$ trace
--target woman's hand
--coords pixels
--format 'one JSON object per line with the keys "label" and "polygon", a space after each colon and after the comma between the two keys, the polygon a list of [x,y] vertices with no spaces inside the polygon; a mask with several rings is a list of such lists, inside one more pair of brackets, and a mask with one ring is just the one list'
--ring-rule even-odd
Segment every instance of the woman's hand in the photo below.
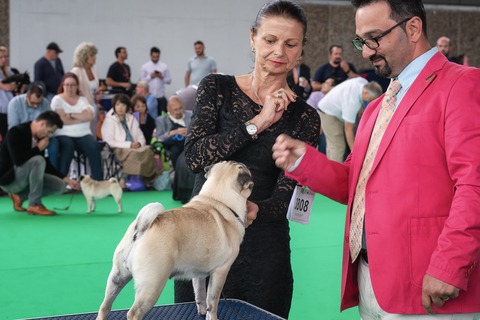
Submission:
{"label": "woman's hand", "polygon": [[259,133],[265,130],[275,123],[281,118],[283,114],[287,109],[290,103],[296,101],[297,96],[289,87],[276,90],[269,94],[265,98],[265,102],[261,112],[250,121],[257,126]]}
{"label": "woman's hand", "polygon": [[141,144],[137,141],[133,141],[131,144],[131,148],[133,149],[137,149],[141,147]]}

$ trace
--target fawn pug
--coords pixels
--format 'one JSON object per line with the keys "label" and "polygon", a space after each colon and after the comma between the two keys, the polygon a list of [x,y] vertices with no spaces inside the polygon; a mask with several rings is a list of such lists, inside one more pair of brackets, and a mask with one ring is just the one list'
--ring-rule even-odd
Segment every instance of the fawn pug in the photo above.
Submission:
{"label": "fawn pug", "polygon": [[[152,203],[143,207],[116,248],[113,259],[113,266],[107,281],[105,297],[96,319],[105,319],[112,306],[114,300],[122,288],[133,278],[136,292],[134,303],[127,315],[128,319],[141,319],[155,304],[169,278],[192,279],[198,313],[206,316],[206,320],[216,320],[219,298],[230,268],[237,256],[244,236],[247,218],[247,199],[252,192],[253,184],[251,173],[245,165],[231,161],[223,161],[205,169],[206,173],[206,180],[200,192],[185,205],[175,209],[167,210],[159,203]],[[207,276],[210,276],[208,293],[205,285]]]}
{"label": "fawn pug", "polygon": [[117,204],[119,213],[123,212],[122,211],[122,204],[121,200],[123,191],[116,178],[112,178],[108,180],[103,181],[99,181],[93,180],[89,175],[81,176],[80,181],[81,188],[87,202],[87,213],[95,211],[96,205],[95,200],[104,198],[110,195],[114,198]]}

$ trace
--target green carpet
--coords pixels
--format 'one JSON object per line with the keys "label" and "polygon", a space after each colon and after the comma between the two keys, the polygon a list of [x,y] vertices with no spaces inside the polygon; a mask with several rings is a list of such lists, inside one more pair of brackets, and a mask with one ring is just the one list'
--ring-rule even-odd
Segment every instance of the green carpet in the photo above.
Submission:
{"label": "green carpet", "polygon": [[[68,211],[57,210],[58,215],[53,217],[32,216],[13,211],[11,200],[7,197],[0,197],[0,319],[17,319],[90,312],[96,312],[103,298],[106,280],[110,270],[113,251],[129,225],[143,206],[151,202],[161,202],[167,209],[182,205],[171,198],[171,192],[146,191],[142,192],[126,192],[123,197],[124,213],[116,214],[116,204],[112,198],[98,200],[96,213],[86,215],[86,202],[82,194],[52,196],[42,200],[47,208],[63,208],[69,205]],[[341,269],[341,254],[345,207],[318,195],[315,199],[310,225],[291,223],[292,260],[295,280],[293,301],[289,319],[296,320],[322,320],[359,319],[356,308],[339,313]],[[121,292],[112,309],[128,309],[133,302],[134,294],[132,282]],[[173,281],[169,280],[157,304],[173,304]]]}

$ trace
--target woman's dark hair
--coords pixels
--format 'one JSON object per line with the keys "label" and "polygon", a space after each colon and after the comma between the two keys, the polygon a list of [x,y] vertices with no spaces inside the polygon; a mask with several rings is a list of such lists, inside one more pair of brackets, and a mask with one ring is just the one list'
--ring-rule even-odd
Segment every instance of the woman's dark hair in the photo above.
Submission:
{"label": "woman's dark hair", "polygon": [[44,112],[37,116],[36,121],[45,121],[47,127],[51,127],[56,126],[60,130],[63,126],[63,122],[57,112],[50,110],[46,111],[44,111]]}
{"label": "woman's dark hair", "polygon": [[135,95],[131,98],[131,102],[132,108],[133,109],[138,101],[141,101],[147,108],[146,107],[146,111],[148,114],[148,109],[146,99],[144,96],[139,95]]}
{"label": "woman's dark hair", "polygon": [[131,106],[132,107],[130,98],[128,95],[121,93],[122,94],[117,94],[113,97],[112,102],[112,107],[114,112],[115,112],[116,104],[119,102],[125,104],[127,107],[127,112],[131,110]]}
{"label": "woman's dark hair", "polygon": [[69,78],[73,78],[75,81],[77,85],[76,95],[81,95],[81,93],[79,87],[79,80],[76,74],[75,74],[71,72],[67,72],[62,78],[61,82],[58,88],[57,93],[60,94],[64,92],[64,84],[65,80]]}
{"label": "woman's dark hair", "polygon": [[256,36],[258,29],[261,25],[264,18],[271,17],[282,17],[291,19],[295,20],[299,22],[303,25],[304,29],[303,33],[304,37],[303,43],[306,44],[307,23],[307,19],[304,11],[302,7],[296,3],[291,1],[285,0],[275,0],[264,4],[258,13],[254,22],[251,28],[252,33]]}
{"label": "woman's dark hair", "polygon": [[[395,21],[399,22],[405,19],[416,16],[420,18],[422,22],[422,30],[425,37],[427,37],[427,25],[426,14],[424,6],[421,0],[351,0],[352,5],[357,9],[364,7],[371,4],[382,2],[386,2],[389,6],[391,10],[391,14],[390,18]],[[401,27],[405,28],[404,26]]]}

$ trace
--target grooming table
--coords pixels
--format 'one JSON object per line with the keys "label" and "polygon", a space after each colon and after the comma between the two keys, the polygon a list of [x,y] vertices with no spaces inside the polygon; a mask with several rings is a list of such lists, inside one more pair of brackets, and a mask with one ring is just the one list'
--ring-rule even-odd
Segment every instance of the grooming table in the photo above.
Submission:
{"label": "grooming table", "polygon": [[[220,320],[284,320],[284,319],[241,300],[229,299],[221,299],[219,303],[218,316]],[[204,320],[206,316],[199,316],[194,302],[156,306],[145,315],[144,319],[185,320]],[[34,319],[68,320],[95,320],[97,313],[94,313],[90,313],[39,318]],[[111,311],[108,315],[107,320],[126,319],[128,310],[121,310]]]}

